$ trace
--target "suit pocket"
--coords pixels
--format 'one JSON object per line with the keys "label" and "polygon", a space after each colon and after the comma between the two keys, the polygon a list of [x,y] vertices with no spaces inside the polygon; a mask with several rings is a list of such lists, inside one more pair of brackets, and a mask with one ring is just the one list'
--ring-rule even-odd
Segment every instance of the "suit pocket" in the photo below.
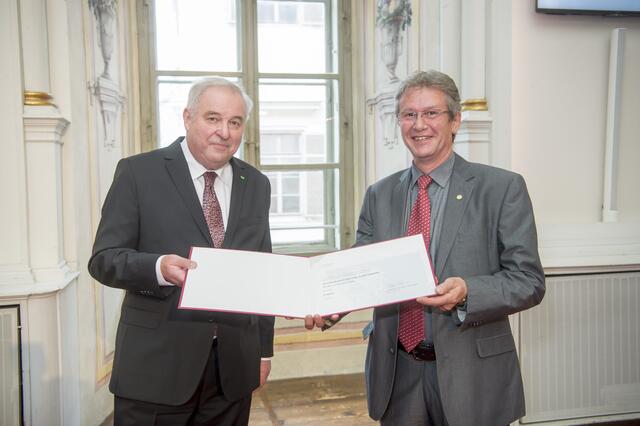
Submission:
{"label": "suit pocket", "polygon": [[147,328],[154,329],[158,327],[161,321],[161,314],[157,312],[147,311],[124,306],[122,312],[121,317],[121,321],[126,324],[131,325]]}
{"label": "suit pocket", "polygon": [[512,334],[508,333],[507,334],[503,334],[486,338],[476,339],[478,355],[482,358],[484,358],[516,350],[515,343]]}

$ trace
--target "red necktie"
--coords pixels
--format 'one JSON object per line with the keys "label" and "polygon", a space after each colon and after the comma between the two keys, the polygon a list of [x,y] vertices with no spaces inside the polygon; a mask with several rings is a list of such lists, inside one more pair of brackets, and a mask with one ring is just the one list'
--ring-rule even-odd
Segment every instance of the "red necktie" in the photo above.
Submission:
{"label": "red necktie", "polygon": [[[423,306],[414,300],[401,303],[398,337],[400,342],[407,352],[412,351],[424,338],[424,315]],[[427,251],[429,251],[430,241],[430,214],[431,212],[430,201],[427,189],[433,178],[429,176],[422,175],[418,180],[418,196],[412,209],[408,224],[407,235],[411,235],[422,234]]]}
{"label": "red necktie", "polygon": [[213,243],[214,247],[218,248],[221,247],[224,239],[225,232],[221,209],[214,188],[214,182],[217,176],[216,172],[208,171],[204,173],[205,185],[203,197],[203,211]]}

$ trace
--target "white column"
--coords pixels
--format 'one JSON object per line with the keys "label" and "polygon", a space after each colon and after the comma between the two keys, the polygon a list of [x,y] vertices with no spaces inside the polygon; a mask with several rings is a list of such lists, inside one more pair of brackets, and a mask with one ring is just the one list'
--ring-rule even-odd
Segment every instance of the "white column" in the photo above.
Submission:
{"label": "white column", "polygon": [[459,84],[460,82],[460,72],[461,66],[460,62],[461,56],[461,7],[460,0],[442,0],[440,14],[440,66],[441,71],[447,74]]}
{"label": "white column", "polygon": [[485,6],[485,0],[462,1],[461,14],[461,74],[460,83],[461,95],[463,100],[483,100],[485,96],[485,23],[486,19]]}
{"label": "white column", "polygon": [[63,287],[70,279],[69,271],[63,256],[62,198],[61,187],[61,155],[62,135],[69,122],[59,113],[50,93],[48,34],[48,27],[45,0],[21,0],[20,4],[23,74],[25,91],[23,112],[28,212],[27,219],[29,238],[29,261],[36,283],[59,283],[54,286]]}
{"label": "white column", "polygon": [[29,252],[28,243],[26,182],[25,177],[25,157],[23,139],[24,133],[22,117],[23,111],[23,103],[20,44],[16,41],[20,39],[19,13],[19,0],[9,0],[0,3],[0,56],[2,60],[0,71],[0,126],[3,130],[2,155],[0,162],[0,197],[2,204],[0,211],[0,281],[0,296],[4,294],[6,289],[20,283],[33,282],[29,264]]}
{"label": "white column", "polygon": [[455,150],[469,160],[490,164],[490,138],[491,118],[486,100],[486,55],[485,51],[486,39],[486,0],[474,0],[462,2],[461,9],[461,67],[460,88],[462,104],[462,125],[456,137]]}

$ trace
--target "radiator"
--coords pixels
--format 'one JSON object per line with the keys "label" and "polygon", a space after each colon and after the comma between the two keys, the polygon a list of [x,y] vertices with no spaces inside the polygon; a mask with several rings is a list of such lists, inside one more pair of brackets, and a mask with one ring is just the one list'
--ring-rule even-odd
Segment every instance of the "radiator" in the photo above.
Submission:
{"label": "radiator", "polygon": [[561,276],[547,278],[547,291],[543,302],[538,306],[522,313],[520,317],[520,357],[525,388],[527,415],[520,422],[528,423],[567,419],[596,418],[600,416],[640,412],[640,272],[575,276]]}
{"label": "radiator", "polygon": [[7,426],[18,426],[21,424],[20,363],[19,315],[18,314],[18,306],[0,306],[0,425]]}

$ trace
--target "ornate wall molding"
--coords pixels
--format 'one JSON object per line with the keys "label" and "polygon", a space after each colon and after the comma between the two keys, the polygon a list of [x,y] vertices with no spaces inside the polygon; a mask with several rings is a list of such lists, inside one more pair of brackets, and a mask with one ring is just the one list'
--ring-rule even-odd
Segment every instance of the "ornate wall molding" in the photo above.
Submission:
{"label": "ornate wall molding", "polygon": [[397,1],[385,0],[378,0],[377,6],[376,21],[378,27],[380,31],[381,49],[381,56],[387,71],[387,76],[390,82],[397,82],[396,69],[400,55],[402,54],[402,34],[411,24],[412,12],[410,0],[401,0]]}
{"label": "ornate wall molding", "polygon": [[103,128],[103,147],[109,151],[113,150],[117,143],[119,124],[118,117],[125,99],[120,92],[118,85],[111,76],[109,68],[114,50],[114,35],[116,31],[117,0],[87,0],[95,18],[98,34],[97,42],[101,53],[103,65],[103,72],[90,87],[93,95],[97,97],[100,103]]}
{"label": "ornate wall molding", "polygon": [[98,98],[100,104],[103,128],[103,145],[109,152],[116,147],[118,134],[119,124],[117,119],[126,98],[120,92],[116,83],[107,77],[102,75],[97,78],[96,82],[91,89],[94,96]]}
{"label": "ornate wall molding", "polygon": [[463,111],[488,111],[488,102],[484,99],[468,99],[460,103]]}
{"label": "ornate wall molding", "polygon": [[70,122],[58,114],[36,114],[32,111],[31,113],[25,113],[24,118],[25,143],[43,142],[63,145],[62,136]]}
{"label": "ornate wall molding", "polygon": [[375,98],[368,100],[367,105],[371,108],[375,109],[376,113],[376,117],[381,134],[381,138],[382,146],[390,150],[394,150],[399,145],[399,139],[397,121],[395,111],[395,95],[398,84],[393,84],[388,86],[385,90],[379,93]]}
{"label": "ornate wall molding", "polygon": [[56,105],[52,102],[53,98],[51,95],[45,92],[30,91],[24,90],[24,105],[35,106],[54,106]]}
{"label": "ornate wall molding", "polygon": [[488,111],[482,110],[468,110],[462,112],[462,119],[461,124],[455,139],[454,147],[455,151],[468,160],[486,164],[490,164],[491,157],[490,151],[492,119]]}
{"label": "ornate wall molding", "polygon": [[98,43],[100,47],[104,65],[102,76],[109,78],[109,66],[114,46],[114,31],[116,16],[116,10],[117,4],[116,0],[89,0],[89,5],[93,12],[97,23],[99,35]]}

